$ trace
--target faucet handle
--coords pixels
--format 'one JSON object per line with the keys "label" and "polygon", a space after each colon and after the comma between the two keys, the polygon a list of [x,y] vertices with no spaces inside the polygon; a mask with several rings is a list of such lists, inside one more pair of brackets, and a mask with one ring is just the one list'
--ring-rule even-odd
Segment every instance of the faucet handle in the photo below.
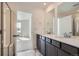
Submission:
{"label": "faucet handle", "polygon": [[69,36],[72,36],[72,32],[69,32]]}
{"label": "faucet handle", "polygon": [[64,36],[65,37],[67,37],[67,33],[65,31]]}

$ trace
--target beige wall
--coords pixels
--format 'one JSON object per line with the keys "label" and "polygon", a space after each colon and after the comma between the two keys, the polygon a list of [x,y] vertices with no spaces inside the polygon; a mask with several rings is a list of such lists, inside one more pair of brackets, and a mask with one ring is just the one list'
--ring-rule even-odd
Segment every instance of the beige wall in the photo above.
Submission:
{"label": "beige wall", "polygon": [[34,48],[36,48],[36,33],[44,33],[44,10],[42,9],[36,9],[32,11],[32,26],[33,24],[32,29],[33,38]]}
{"label": "beige wall", "polygon": [[43,33],[44,31],[44,10],[42,9],[35,9],[37,10],[33,10],[32,13],[32,22],[33,26],[32,29],[33,27],[33,32],[38,33],[38,32]]}
{"label": "beige wall", "polygon": [[52,35],[53,33],[53,13],[51,12],[45,12],[45,17],[44,21],[45,25],[44,28],[45,26],[44,31],[45,33],[49,33],[49,31]]}

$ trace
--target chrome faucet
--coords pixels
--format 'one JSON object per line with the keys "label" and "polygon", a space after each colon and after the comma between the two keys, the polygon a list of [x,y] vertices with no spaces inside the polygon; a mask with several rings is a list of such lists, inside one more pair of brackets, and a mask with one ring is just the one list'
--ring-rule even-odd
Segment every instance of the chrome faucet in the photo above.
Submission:
{"label": "chrome faucet", "polygon": [[67,37],[67,33],[65,31],[64,36],[65,37]]}
{"label": "chrome faucet", "polygon": [[70,38],[72,36],[72,32],[66,33],[65,31],[64,36],[66,38]]}

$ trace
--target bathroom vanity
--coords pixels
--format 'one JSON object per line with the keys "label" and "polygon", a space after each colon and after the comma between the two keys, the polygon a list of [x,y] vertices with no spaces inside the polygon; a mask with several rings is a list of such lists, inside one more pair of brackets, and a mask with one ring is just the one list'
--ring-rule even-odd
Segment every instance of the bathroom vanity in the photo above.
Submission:
{"label": "bathroom vanity", "polygon": [[47,56],[78,56],[79,54],[79,37],[75,36],[77,37],[65,38],[61,36],[57,36],[49,34],[37,34],[37,48],[42,55]]}
{"label": "bathroom vanity", "polygon": [[[52,20],[50,19],[51,20],[47,20],[47,22],[45,24],[44,32],[42,35],[43,30],[41,33],[36,33],[37,41],[37,48],[40,52],[41,53],[45,56],[78,56],[79,54],[79,3],[75,3],[71,2],[72,3],[63,3],[52,10],[49,12],[52,13]],[[45,22],[46,20],[48,18],[45,18]]]}

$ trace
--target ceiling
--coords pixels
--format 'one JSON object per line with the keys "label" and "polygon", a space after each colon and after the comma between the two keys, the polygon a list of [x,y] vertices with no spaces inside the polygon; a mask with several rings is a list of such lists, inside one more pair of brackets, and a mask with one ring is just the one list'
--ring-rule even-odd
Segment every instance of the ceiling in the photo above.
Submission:
{"label": "ceiling", "polygon": [[46,5],[44,7],[43,3],[45,2],[8,2],[8,4],[9,4],[11,8],[16,9],[30,9],[41,8],[45,8],[49,5],[51,4],[55,4],[55,2],[46,2]]}

